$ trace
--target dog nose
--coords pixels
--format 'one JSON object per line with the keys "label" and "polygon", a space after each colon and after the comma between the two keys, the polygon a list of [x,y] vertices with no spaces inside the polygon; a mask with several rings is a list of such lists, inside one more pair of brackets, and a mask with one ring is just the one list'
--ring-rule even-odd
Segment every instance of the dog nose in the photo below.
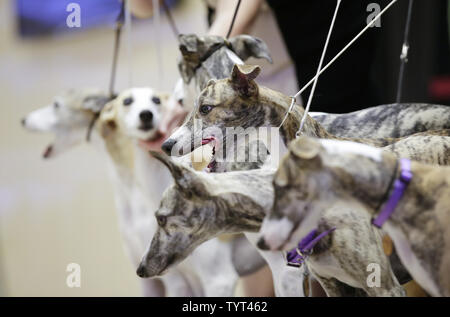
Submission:
{"label": "dog nose", "polygon": [[271,249],[269,247],[266,243],[264,238],[262,236],[257,243],[257,247],[262,250],[267,250]]}
{"label": "dog nose", "polygon": [[23,118],[21,121],[22,126],[25,126],[26,124],[26,118]]}
{"label": "dog nose", "polygon": [[148,276],[148,274],[144,265],[141,263],[138,268],[136,272],[137,275],[142,278],[147,278]]}
{"label": "dog nose", "polygon": [[173,146],[175,145],[177,141],[173,139],[167,139],[162,145],[162,149],[166,154],[170,156]]}
{"label": "dog nose", "polygon": [[143,110],[139,115],[140,118],[143,123],[149,123],[151,122],[153,118],[153,114],[152,112],[148,110]]}

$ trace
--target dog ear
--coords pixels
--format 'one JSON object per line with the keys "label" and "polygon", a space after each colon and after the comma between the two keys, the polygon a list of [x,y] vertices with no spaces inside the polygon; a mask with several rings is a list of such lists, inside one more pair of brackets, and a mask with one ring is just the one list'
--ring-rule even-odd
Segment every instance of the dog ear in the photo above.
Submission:
{"label": "dog ear", "polygon": [[260,66],[254,65],[239,65],[235,64],[233,68],[231,76],[231,82],[235,90],[240,94],[246,97],[249,97],[258,93],[258,87],[254,80],[259,74],[261,70]]}
{"label": "dog ear", "polygon": [[116,113],[115,100],[111,100],[113,101],[108,102],[103,108],[100,114],[99,120],[101,127],[101,136],[106,137],[117,128],[116,117]]}
{"label": "dog ear", "polygon": [[203,183],[199,175],[198,175],[191,169],[175,162],[168,156],[160,152],[150,151],[151,155],[165,165],[169,170],[171,174],[174,179],[175,183],[181,191],[191,197],[191,194],[195,194],[200,197],[208,196],[208,192],[206,187]]}
{"label": "dog ear", "polygon": [[316,140],[314,138],[302,136],[289,144],[289,151],[296,157],[305,160],[310,160],[314,159],[318,157],[321,149],[321,144]]}
{"label": "dog ear", "polygon": [[188,85],[195,74],[194,68],[198,65],[200,60],[200,56],[198,50],[198,37],[193,34],[182,34],[178,36],[179,45],[179,49],[182,56],[178,63],[179,72],[183,80]]}
{"label": "dog ear", "polygon": [[217,81],[213,79],[209,79],[205,87],[205,88],[215,84]]}
{"label": "dog ear", "polygon": [[244,61],[251,57],[259,58],[263,58],[272,63],[272,59],[270,55],[269,50],[265,42],[258,38],[247,35],[240,35],[230,39],[229,42],[231,45],[233,51]]}

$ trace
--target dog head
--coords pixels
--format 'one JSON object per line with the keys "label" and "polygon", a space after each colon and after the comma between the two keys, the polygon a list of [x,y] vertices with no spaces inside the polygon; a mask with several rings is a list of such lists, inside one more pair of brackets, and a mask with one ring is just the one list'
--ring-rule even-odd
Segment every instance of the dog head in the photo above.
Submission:
{"label": "dog head", "polygon": [[[273,190],[270,182],[273,176],[273,170],[264,169],[245,172],[224,173],[213,175],[195,171],[177,163],[163,153],[151,153],[168,168],[174,179],[174,185],[168,188],[164,194],[159,208],[155,214],[158,224],[158,229],[154,236],[149,249],[144,256],[136,273],[142,277],[151,277],[160,275],[187,257],[200,244],[221,234],[248,231],[257,231],[263,219],[265,212],[272,205]],[[243,215],[243,208],[249,211]]]}
{"label": "dog head", "polygon": [[90,126],[94,119],[100,112],[109,99],[107,95],[98,90],[92,89],[82,89],[80,90],[69,90],[55,97],[53,103],[47,106],[29,113],[22,121],[23,126],[30,131],[47,132],[55,134],[55,141],[47,147],[43,155],[44,158],[53,158],[85,140]]}
{"label": "dog head", "polygon": [[197,86],[202,90],[209,79],[222,79],[228,77],[234,64],[241,64],[251,57],[262,58],[272,62],[269,51],[266,44],[260,39],[247,35],[240,35],[232,38],[228,41],[222,37],[209,35],[200,37],[193,34],[179,36],[179,47],[182,57],[178,64],[180,73],[185,83],[189,84],[192,78],[196,77],[197,81]]}
{"label": "dog head", "polygon": [[[261,231],[262,238],[259,245],[264,245],[273,250],[293,248],[309,231],[316,227],[322,212],[340,200],[344,200],[351,204],[355,203],[354,197],[358,197],[360,192],[365,192],[365,199],[370,199],[371,186],[382,179],[390,179],[389,174],[385,177],[377,177],[384,160],[391,156],[387,153],[383,153],[381,149],[354,142],[300,137],[289,144],[289,153],[283,158],[275,175],[273,183],[275,194],[273,209],[264,221]],[[371,182],[357,182],[358,176],[367,173]]]}
{"label": "dog head", "polygon": [[150,149],[159,150],[161,145],[167,134],[172,123],[167,121],[167,116],[172,109],[169,100],[169,95],[157,92],[150,88],[131,88],[120,93],[118,97],[106,105],[101,114],[102,132],[104,136],[112,130],[119,130],[128,137],[139,141]]}
{"label": "dog head", "polygon": [[189,168],[174,162],[168,157],[163,154],[152,152],[155,158],[161,161],[170,171],[175,181],[174,185],[168,188],[164,194],[159,209],[154,213],[158,224],[158,228],[153,238],[149,249],[143,258],[137,272],[140,277],[151,277],[163,274],[171,267],[182,261],[201,243],[212,238],[212,232],[219,231],[215,224],[216,218],[215,214],[217,206],[200,175]]}
{"label": "dog head", "polygon": [[210,80],[205,88],[199,96],[197,104],[182,126],[163,143],[163,150],[168,154],[174,156],[179,156],[184,155],[207,143],[214,142],[214,146],[218,148],[226,144],[226,138],[233,127],[233,135],[239,129],[241,134],[245,133],[246,129],[264,126],[266,119],[265,109],[258,105],[258,86],[254,80],[260,72],[260,66],[235,65],[233,69],[231,78],[220,80]]}

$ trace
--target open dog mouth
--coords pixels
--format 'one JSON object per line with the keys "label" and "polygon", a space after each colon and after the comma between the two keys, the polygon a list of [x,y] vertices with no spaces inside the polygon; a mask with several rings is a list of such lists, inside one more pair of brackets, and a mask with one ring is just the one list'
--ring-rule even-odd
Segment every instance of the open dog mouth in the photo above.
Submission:
{"label": "open dog mouth", "polygon": [[212,137],[207,137],[209,138],[203,138],[202,141],[202,146],[211,143],[213,143],[212,152],[212,158],[207,167],[207,172],[213,173],[216,171],[217,167],[217,163],[215,159],[217,141],[216,138]]}

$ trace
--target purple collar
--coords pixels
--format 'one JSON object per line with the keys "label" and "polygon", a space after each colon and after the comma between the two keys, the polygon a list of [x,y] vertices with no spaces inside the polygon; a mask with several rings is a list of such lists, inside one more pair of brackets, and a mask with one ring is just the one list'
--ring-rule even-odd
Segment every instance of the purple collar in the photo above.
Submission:
{"label": "purple collar", "polygon": [[381,228],[395,210],[407,187],[413,177],[413,174],[411,170],[411,161],[408,159],[400,159],[400,173],[399,177],[395,182],[393,186],[393,190],[391,195],[389,199],[384,206],[384,207],[376,219],[373,220],[372,223],[375,227]]}
{"label": "purple collar", "polygon": [[332,228],[326,231],[325,231],[318,235],[317,234],[317,229],[312,230],[310,233],[299,242],[298,246],[290,251],[286,255],[287,265],[296,267],[300,267],[308,256],[313,252],[311,252],[314,247],[321,239],[335,230],[337,228]]}

